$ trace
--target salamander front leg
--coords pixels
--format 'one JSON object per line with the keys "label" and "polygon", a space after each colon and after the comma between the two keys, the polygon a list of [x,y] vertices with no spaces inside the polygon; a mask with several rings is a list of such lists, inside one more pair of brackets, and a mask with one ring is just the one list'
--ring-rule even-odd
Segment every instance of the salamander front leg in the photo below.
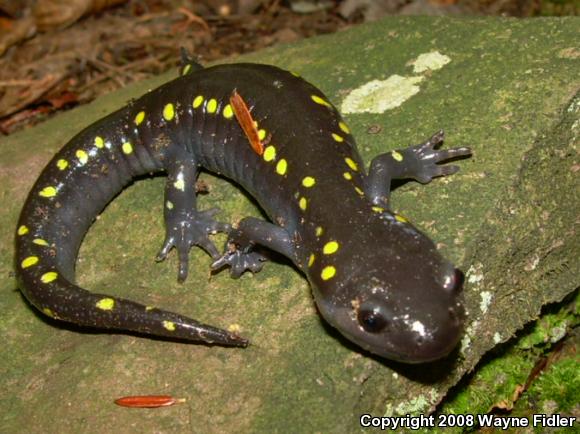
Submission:
{"label": "salamander front leg", "polygon": [[365,187],[365,192],[367,196],[375,205],[387,208],[391,189],[391,180],[396,179],[413,179],[421,183],[426,184],[436,177],[450,175],[458,171],[459,167],[455,165],[442,165],[436,164],[453,158],[472,155],[470,148],[463,147],[441,150],[434,149],[443,143],[444,133],[441,129],[425,142],[402,150],[397,150],[379,155],[372,160]]}
{"label": "salamander front leg", "polygon": [[218,232],[226,232],[230,229],[229,225],[217,221],[212,217],[218,212],[217,208],[204,211],[198,211],[196,206],[195,183],[197,175],[197,170],[195,162],[185,156],[183,158],[173,159],[168,168],[168,175],[166,184],[164,213],[166,229],[166,236],[162,247],[157,256],[157,261],[164,260],[171,249],[175,247],[178,253],[179,262],[178,281],[182,282],[187,278],[188,270],[188,258],[191,247],[195,245],[199,246],[211,255],[215,261],[220,255],[214,244],[209,238],[209,234],[214,234]]}
{"label": "salamander front leg", "polygon": [[294,245],[288,232],[280,226],[252,217],[247,217],[240,222],[237,228],[233,228],[229,233],[227,248],[223,256],[214,262],[210,268],[216,270],[225,266],[230,266],[230,273],[232,277],[237,278],[241,276],[244,272],[248,270],[255,273],[261,270],[266,259],[264,255],[254,250],[255,245],[259,245],[268,248],[287,257],[292,258],[294,253]]}

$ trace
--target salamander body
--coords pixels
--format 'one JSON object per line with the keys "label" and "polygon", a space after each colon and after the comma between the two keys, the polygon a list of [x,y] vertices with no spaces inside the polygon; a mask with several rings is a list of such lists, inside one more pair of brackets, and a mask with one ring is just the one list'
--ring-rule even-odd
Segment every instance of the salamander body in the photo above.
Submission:
{"label": "salamander body", "polygon": [[[470,155],[469,148],[434,150],[444,139],[441,131],[422,144],[376,156],[367,174],[348,127],[321,91],[293,74],[268,65],[236,64],[203,68],[193,62],[187,62],[180,77],[152,91],[92,125],[73,137],[52,159],[36,181],[23,208],[16,232],[16,267],[21,291],[34,306],[52,318],[85,326],[132,331],[157,336],[224,345],[247,346],[247,339],[177,314],[104,294],[92,293],[74,284],[74,267],[80,243],[97,214],[135,177],[164,170],[167,174],[164,208],[166,237],[157,259],[164,259],[173,247],[179,256],[179,281],[187,278],[189,249],[197,244],[212,256],[214,270],[227,266],[235,278],[247,270],[258,272],[266,259],[261,248],[271,249],[286,256],[308,277],[320,314],[351,341],[380,356],[411,363],[429,361],[448,355],[461,336],[464,313],[462,302],[462,274],[438,253],[433,242],[402,217],[391,212],[389,205],[391,179],[412,178],[424,183],[457,170],[456,166],[435,164],[454,157]],[[195,183],[200,167],[235,180],[255,198],[272,221],[248,217],[234,227],[214,220],[215,211],[199,211],[196,206]],[[252,148],[237,119],[229,97],[236,91],[246,102],[264,150],[260,154]],[[229,249],[220,254],[208,236],[217,232],[227,232]]]}

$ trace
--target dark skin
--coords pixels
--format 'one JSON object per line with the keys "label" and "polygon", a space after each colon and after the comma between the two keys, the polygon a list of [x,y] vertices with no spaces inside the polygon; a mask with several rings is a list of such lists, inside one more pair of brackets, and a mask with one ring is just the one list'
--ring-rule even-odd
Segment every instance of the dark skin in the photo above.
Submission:
{"label": "dark skin", "polygon": [[[174,247],[179,257],[179,281],[187,278],[189,250],[197,245],[212,255],[214,270],[228,265],[234,278],[248,270],[258,272],[266,259],[255,247],[268,248],[288,257],[308,276],[320,311],[327,321],[359,346],[382,356],[409,362],[429,361],[447,354],[458,341],[462,328],[461,275],[438,252],[426,236],[388,209],[391,179],[410,178],[423,182],[456,172],[457,166],[436,164],[471,153],[468,148],[434,150],[443,141],[441,131],[423,144],[375,157],[367,176],[352,135],[333,106],[318,89],[294,75],[271,66],[247,64],[223,65],[205,69],[190,61],[182,67],[183,76],[148,93],[79,133],[57,154],[40,175],[24,206],[17,230],[16,267],[22,291],[34,306],[53,318],[93,327],[127,330],[188,341],[245,346],[247,339],[179,315],[104,294],[95,294],[74,285],[74,264],[81,240],[95,217],[134,177],[163,170],[168,174],[164,204],[166,237],[157,259],[162,261]],[[226,176],[237,182],[257,200],[272,221],[247,218],[234,225],[215,220],[216,210],[198,211],[195,195],[195,184],[200,168]],[[265,138],[258,153],[234,115],[230,98],[236,92],[242,95],[255,132]],[[221,255],[209,237],[216,232],[227,232],[229,241],[225,252]]]}

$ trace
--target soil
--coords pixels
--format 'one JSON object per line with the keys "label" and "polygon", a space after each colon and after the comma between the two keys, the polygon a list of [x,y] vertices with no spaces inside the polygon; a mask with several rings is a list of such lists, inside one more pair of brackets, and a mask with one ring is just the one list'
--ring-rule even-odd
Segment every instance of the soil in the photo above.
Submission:
{"label": "soil", "polygon": [[[280,43],[287,43],[311,36],[335,32],[350,26],[392,14],[434,14],[463,15],[484,14],[525,16],[542,13],[541,5],[550,1],[488,0],[348,0],[344,1],[220,0],[73,0],[66,2],[59,0],[0,0],[0,134],[9,134],[42,121],[56,112],[88,102],[100,95],[175,67],[179,63],[181,46],[203,63],[257,50]],[[576,13],[565,5],[554,13]],[[559,0],[558,4],[569,3]]]}

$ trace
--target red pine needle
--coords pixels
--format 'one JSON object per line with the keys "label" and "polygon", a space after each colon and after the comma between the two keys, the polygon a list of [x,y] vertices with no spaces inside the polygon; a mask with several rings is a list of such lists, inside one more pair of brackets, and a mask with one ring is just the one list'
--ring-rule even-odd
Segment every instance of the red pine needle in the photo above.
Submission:
{"label": "red pine needle", "polygon": [[260,139],[256,125],[246,104],[243,98],[242,98],[235,89],[230,97],[230,101],[236,118],[249,141],[252,148],[260,157],[264,151],[264,146]]}
{"label": "red pine needle", "polygon": [[128,396],[116,399],[114,403],[120,406],[134,408],[154,408],[170,406],[175,404],[182,403],[186,401],[184,398],[174,398],[168,395],[144,395],[140,396]]}

